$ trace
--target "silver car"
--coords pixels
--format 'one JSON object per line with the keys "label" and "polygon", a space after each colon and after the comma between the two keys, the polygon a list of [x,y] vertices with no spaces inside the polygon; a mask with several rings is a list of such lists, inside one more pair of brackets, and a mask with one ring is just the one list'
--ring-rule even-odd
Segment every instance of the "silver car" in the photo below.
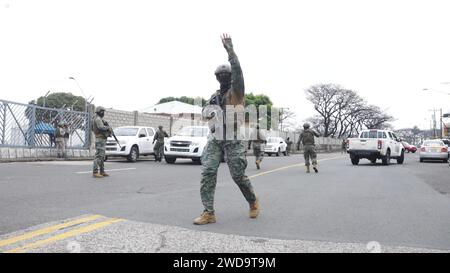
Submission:
{"label": "silver car", "polygon": [[443,141],[439,140],[425,140],[421,146],[419,155],[420,159],[420,162],[422,162],[429,159],[432,160],[441,160],[447,163],[449,158],[448,148],[444,143]]}

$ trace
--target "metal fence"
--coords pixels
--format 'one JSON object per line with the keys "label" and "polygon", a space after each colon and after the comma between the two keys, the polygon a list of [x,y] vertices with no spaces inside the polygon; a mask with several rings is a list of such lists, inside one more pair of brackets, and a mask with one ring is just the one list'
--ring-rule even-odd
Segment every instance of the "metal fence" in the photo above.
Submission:
{"label": "metal fence", "polygon": [[62,121],[68,124],[69,137],[67,144],[67,148],[89,148],[90,121],[88,113],[84,112],[70,111],[61,109],[47,108],[29,104],[22,104],[8,101],[0,100],[0,147],[30,147],[49,148],[55,146],[55,132],[58,123]]}

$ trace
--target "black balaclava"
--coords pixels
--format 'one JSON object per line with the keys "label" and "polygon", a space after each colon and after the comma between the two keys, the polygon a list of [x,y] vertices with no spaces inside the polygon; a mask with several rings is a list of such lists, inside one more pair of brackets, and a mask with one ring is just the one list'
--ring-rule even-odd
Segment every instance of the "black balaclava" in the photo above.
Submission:
{"label": "black balaclava", "polygon": [[220,73],[216,74],[216,79],[219,81],[220,85],[220,92],[222,95],[231,88],[231,73],[223,72],[224,73]]}
{"label": "black balaclava", "polygon": [[102,118],[104,117],[105,112],[103,111],[101,111],[96,114]]}

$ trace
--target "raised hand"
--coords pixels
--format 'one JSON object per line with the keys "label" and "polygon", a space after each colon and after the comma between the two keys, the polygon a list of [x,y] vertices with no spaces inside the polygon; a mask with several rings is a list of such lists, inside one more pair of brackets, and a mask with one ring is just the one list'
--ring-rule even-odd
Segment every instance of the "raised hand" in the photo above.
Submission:
{"label": "raised hand", "polygon": [[227,50],[227,52],[233,49],[233,47],[232,40],[230,35],[226,33],[224,33],[221,37],[221,39],[225,49]]}

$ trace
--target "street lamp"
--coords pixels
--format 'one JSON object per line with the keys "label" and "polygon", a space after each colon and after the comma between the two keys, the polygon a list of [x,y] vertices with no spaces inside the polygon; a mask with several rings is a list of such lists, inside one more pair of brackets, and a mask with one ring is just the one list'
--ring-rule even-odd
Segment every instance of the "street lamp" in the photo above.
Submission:
{"label": "street lamp", "polygon": [[[442,111],[442,107],[440,110],[439,108],[440,114],[440,136],[442,139],[443,135],[443,122],[442,120],[443,116]],[[434,89],[430,88],[424,88],[421,90],[426,91],[431,91],[447,95],[450,95],[450,93]],[[433,115],[434,121],[434,131],[435,129],[436,118],[435,113],[436,109],[432,109],[434,110],[429,110],[434,112],[434,117]],[[443,83],[440,84],[450,84],[445,82]]]}
{"label": "street lamp", "polygon": [[76,79],[73,77],[69,77],[70,80],[74,80],[81,92],[85,100],[85,110],[87,113],[87,99],[85,94],[83,90]]}

